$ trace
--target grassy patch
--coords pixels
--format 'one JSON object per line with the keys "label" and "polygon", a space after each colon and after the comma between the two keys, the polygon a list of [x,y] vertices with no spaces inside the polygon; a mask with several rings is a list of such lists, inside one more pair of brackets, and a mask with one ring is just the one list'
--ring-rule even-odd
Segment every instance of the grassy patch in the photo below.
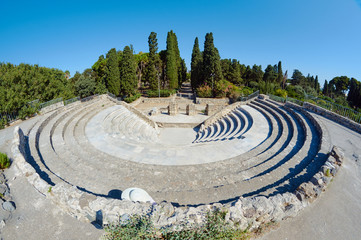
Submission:
{"label": "grassy patch", "polygon": [[189,228],[184,228],[181,230],[175,231],[168,228],[160,229],[155,229],[148,215],[142,216],[133,216],[126,222],[122,224],[120,223],[111,224],[105,227],[106,234],[104,235],[103,239],[109,240],[122,239],[205,239],[249,239],[250,235],[247,230],[242,230],[234,228],[228,223],[225,220],[226,212],[222,211],[217,211],[213,212],[208,212],[204,225],[195,225]]}
{"label": "grassy patch", "polygon": [[10,165],[10,160],[6,154],[0,152],[0,169],[4,169],[9,167]]}

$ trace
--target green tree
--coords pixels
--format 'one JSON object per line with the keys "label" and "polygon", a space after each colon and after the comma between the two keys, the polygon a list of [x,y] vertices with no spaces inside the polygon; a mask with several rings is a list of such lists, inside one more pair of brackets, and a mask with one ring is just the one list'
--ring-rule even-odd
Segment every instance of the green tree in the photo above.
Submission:
{"label": "green tree", "polygon": [[127,96],[134,95],[137,89],[136,65],[133,54],[133,48],[128,46],[125,46],[120,64],[120,90],[121,94]]}
{"label": "green tree", "polygon": [[157,39],[157,35],[155,32],[151,32],[148,38],[149,49],[148,62],[147,68],[146,71],[146,80],[149,84],[150,90],[154,90],[158,89],[158,79],[156,65],[156,55],[158,48]]}
{"label": "green tree", "polygon": [[90,77],[90,76],[81,75],[77,82],[75,84],[76,94],[82,98],[90,96],[94,94],[95,93],[96,85],[95,79]]}
{"label": "green tree", "polygon": [[328,82],[326,79],[323,86],[322,94],[323,92],[323,95],[328,96],[329,96]]}
{"label": "green tree", "polygon": [[339,76],[341,77],[336,77],[331,80],[329,84],[336,95],[342,95],[344,96],[346,91],[348,90],[349,84],[350,79],[346,76]]}
{"label": "green tree", "polygon": [[219,52],[218,52],[217,48],[215,48],[213,40],[213,34],[211,33],[207,33],[205,37],[204,47],[203,58],[203,76],[204,80],[208,85],[213,86],[212,92],[213,90],[214,92],[214,83],[223,79],[222,71],[221,68]]}
{"label": "green tree", "polygon": [[295,69],[292,76],[291,83],[294,85],[300,85],[304,83],[305,82],[305,78],[303,74],[297,69]]}
{"label": "green tree", "polygon": [[107,88],[109,92],[117,96],[120,94],[120,77],[118,60],[117,53],[115,48],[111,48],[113,49],[110,49],[107,55],[107,65],[106,84]]}
{"label": "green tree", "polygon": [[175,47],[176,47],[175,43],[175,39],[172,31],[169,31],[167,35],[166,57],[166,73],[167,79],[169,82],[169,87],[170,89],[174,89],[178,88],[178,73],[177,60],[176,51]]}
{"label": "green tree", "polygon": [[192,52],[191,63],[191,84],[193,89],[194,89],[198,88],[201,84],[202,80],[201,78],[202,68],[202,54],[199,48],[199,44],[198,39],[196,36]]}
{"label": "green tree", "polygon": [[268,83],[272,83],[276,81],[277,79],[277,75],[278,75],[275,71],[273,66],[272,65],[268,65],[263,76],[263,81],[267,82]]}
{"label": "green tree", "polygon": [[280,85],[281,84],[283,83],[283,77],[282,64],[280,60],[278,63],[277,79],[277,81]]}

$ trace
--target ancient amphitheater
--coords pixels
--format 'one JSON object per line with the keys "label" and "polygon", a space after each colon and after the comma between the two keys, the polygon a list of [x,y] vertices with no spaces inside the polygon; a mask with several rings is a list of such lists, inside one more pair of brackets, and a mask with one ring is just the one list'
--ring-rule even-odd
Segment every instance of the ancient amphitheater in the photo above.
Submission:
{"label": "ancient amphitheater", "polygon": [[[176,100],[178,115],[168,116],[169,100],[161,101],[157,104],[141,102],[130,105],[106,95],[101,95],[86,101],[79,101],[43,114],[26,127],[15,132],[14,156],[18,171],[25,175],[33,186],[71,215],[83,221],[96,222],[101,213],[103,224],[128,214],[147,212],[151,208],[153,212],[163,215],[155,220],[155,224],[161,226],[176,224],[186,218],[192,222],[202,221],[202,212],[214,206],[224,206],[228,208],[230,221],[239,222],[242,227],[256,227],[268,221],[278,221],[296,214],[320,195],[337,171],[343,160],[343,155],[336,148],[332,149],[329,132],[315,113],[292,103],[281,104],[270,99],[264,95],[219,108],[214,114],[204,115],[205,104],[194,104],[189,100],[182,99]],[[158,204],[131,202],[121,199],[121,192],[130,187],[144,188]],[[186,114],[186,105],[193,106],[193,113]],[[152,110],[153,116],[147,115]]]}

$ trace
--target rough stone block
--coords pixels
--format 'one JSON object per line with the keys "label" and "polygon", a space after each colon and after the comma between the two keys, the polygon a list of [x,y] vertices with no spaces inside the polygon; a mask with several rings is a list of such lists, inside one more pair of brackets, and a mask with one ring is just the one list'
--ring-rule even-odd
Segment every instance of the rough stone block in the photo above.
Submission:
{"label": "rough stone block", "polygon": [[178,113],[178,104],[175,102],[171,102],[168,107],[168,114],[171,116],[177,115]]}
{"label": "rough stone block", "polygon": [[194,104],[188,104],[186,107],[186,114],[190,116],[196,115],[196,111],[195,106]]}
{"label": "rough stone block", "polygon": [[207,104],[206,107],[205,111],[206,115],[210,116],[211,115],[215,114],[217,111],[217,106],[213,104]]}

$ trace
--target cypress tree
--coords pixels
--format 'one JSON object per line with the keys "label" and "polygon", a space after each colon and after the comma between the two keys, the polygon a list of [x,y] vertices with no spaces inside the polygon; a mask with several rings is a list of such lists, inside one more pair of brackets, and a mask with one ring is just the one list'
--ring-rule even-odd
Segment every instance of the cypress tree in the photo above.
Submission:
{"label": "cypress tree", "polygon": [[322,93],[324,94],[322,95],[328,96],[329,93],[328,84],[327,80],[325,80]]}
{"label": "cypress tree", "polygon": [[191,63],[191,84],[193,89],[196,89],[201,83],[202,57],[202,53],[200,52],[198,39],[196,36],[192,52]]}
{"label": "cypress tree", "polygon": [[107,84],[107,88],[109,92],[117,96],[119,95],[120,91],[120,73],[119,73],[117,53],[115,48],[111,48],[107,54],[107,76],[106,80]]}
{"label": "cypress tree", "polygon": [[125,46],[123,53],[122,59],[120,63],[120,84],[121,94],[125,95],[127,96],[132,95],[136,92],[137,84],[136,67],[135,60],[133,54],[133,48],[128,46]]}
{"label": "cypress tree", "polygon": [[211,90],[214,90],[214,86],[216,82],[221,80],[223,79],[221,67],[220,62],[220,57],[217,48],[215,48],[213,40],[213,34],[211,33],[207,33],[205,37],[204,49],[203,56],[203,75],[205,82],[212,86],[213,84],[213,89]]}
{"label": "cypress tree", "polygon": [[148,63],[146,73],[146,79],[148,82],[151,90],[155,90],[158,89],[158,83],[156,65],[155,67],[156,59],[156,53],[158,49],[157,39],[157,35],[155,32],[151,32],[148,39],[149,49]]}
{"label": "cypress tree", "polygon": [[282,64],[280,60],[278,63],[278,68],[277,75],[278,73],[277,78],[277,82],[280,84],[282,84],[283,80],[283,77]]}
{"label": "cypress tree", "polygon": [[166,73],[167,79],[169,82],[169,87],[170,89],[174,89],[178,88],[178,75],[176,50],[175,49],[175,42],[174,44],[175,39],[172,31],[171,31],[167,33],[166,61]]}
{"label": "cypress tree", "polygon": [[240,63],[235,59],[233,59],[231,65],[231,82],[237,85],[241,84],[242,80],[241,75],[241,70]]}

